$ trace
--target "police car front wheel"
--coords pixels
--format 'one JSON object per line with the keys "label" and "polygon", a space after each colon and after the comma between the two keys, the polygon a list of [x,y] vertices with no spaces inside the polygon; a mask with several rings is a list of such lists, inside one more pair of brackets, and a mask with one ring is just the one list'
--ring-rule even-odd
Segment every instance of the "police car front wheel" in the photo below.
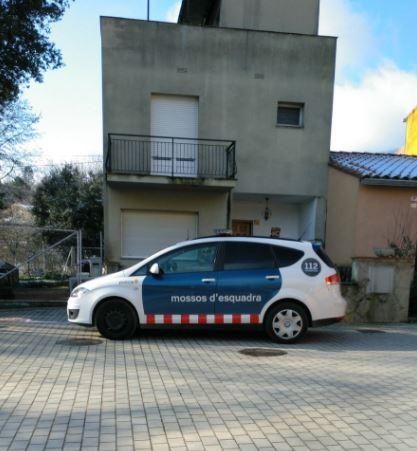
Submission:
{"label": "police car front wheel", "polygon": [[291,302],[282,302],[269,311],[265,319],[265,328],[268,335],[274,341],[282,343],[292,343],[298,340],[306,333],[308,325],[306,312],[302,307],[295,303]]}
{"label": "police car front wheel", "polygon": [[98,308],[95,316],[96,320],[96,326],[99,332],[103,337],[114,340],[131,338],[137,329],[138,323],[135,311],[130,305],[123,301],[115,299],[104,301]]}

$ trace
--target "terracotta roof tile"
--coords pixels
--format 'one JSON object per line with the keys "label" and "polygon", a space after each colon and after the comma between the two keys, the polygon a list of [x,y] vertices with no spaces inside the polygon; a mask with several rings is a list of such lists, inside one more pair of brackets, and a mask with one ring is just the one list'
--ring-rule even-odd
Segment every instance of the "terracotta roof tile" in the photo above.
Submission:
{"label": "terracotta roof tile", "polygon": [[329,163],[331,166],[361,178],[372,178],[402,180],[417,180],[417,157],[411,156],[382,153],[339,152],[330,152],[330,159]]}

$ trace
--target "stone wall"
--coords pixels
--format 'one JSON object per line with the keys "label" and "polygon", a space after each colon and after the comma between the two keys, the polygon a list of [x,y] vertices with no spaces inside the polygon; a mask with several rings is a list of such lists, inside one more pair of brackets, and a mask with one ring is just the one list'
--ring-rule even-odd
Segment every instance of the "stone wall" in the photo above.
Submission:
{"label": "stone wall", "polygon": [[[391,322],[408,321],[410,290],[414,270],[412,261],[389,258],[358,258],[353,261],[352,273],[354,279],[351,283],[342,285],[342,293],[348,303],[346,322],[354,323],[363,322],[367,323],[378,322]],[[386,273],[388,278],[392,273],[392,286],[388,280],[380,280],[381,289],[375,281],[375,274],[378,270],[382,274]]]}

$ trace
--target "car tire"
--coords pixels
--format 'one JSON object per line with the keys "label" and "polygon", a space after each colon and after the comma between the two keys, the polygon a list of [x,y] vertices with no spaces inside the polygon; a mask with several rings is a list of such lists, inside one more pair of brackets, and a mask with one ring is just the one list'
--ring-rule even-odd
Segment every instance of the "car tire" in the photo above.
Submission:
{"label": "car tire", "polygon": [[266,332],[271,339],[276,342],[290,344],[296,342],[304,336],[308,328],[308,318],[305,309],[296,303],[292,302],[281,302],[270,309],[265,318],[264,324]]}
{"label": "car tire", "polygon": [[134,309],[131,305],[124,301],[116,299],[110,299],[98,306],[95,316],[96,322],[96,326],[100,334],[104,337],[113,340],[129,339],[134,335],[138,327],[137,315]]}

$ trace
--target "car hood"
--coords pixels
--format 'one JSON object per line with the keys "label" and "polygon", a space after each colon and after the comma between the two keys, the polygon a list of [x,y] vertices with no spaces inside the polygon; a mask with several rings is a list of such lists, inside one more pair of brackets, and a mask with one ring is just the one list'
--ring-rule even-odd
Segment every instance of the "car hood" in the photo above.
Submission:
{"label": "car hood", "polygon": [[86,281],[76,287],[83,287],[89,290],[92,290],[106,285],[106,283],[111,283],[113,279],[117,279],[121,278],[126,277],[126,272],[127,271],[123,270],[122,271],[99,277]]}

